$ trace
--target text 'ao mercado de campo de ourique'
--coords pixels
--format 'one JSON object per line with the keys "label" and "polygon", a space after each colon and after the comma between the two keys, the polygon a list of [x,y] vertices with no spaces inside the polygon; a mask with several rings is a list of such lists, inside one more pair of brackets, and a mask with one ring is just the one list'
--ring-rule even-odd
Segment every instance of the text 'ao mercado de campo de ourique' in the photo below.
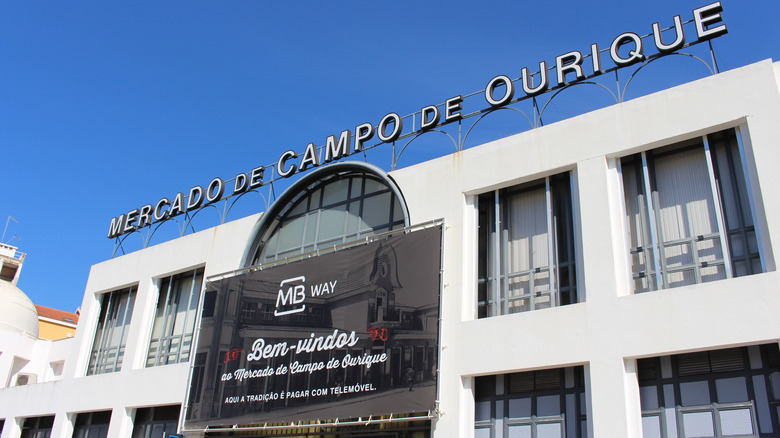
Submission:
{"label": "text 'ao mercado de campo de ourique'", "polygon": [[[539,72],[533,73],[526,67],[521,70],[520,86],[527,97],[533,97],[554,88],[567,85],[645,60],[645,45],[639,34],[626,32],[616,37],[609,46],[609,57],[615,65],[607,66],[602,64],[602,54],[598,44],[591,44],[589,55],[577,50],[555,57],[555,75],[551,74],[546,61],[539,62]],[[225,198],[241,194],[264,186],[266,166],[261,166],[235,176],[231,194],[225,194],[226,182],[217,176],[205,188],[198,185],[191,188],[186,196],[180,191],[172,200],[164,196],[153,204],[148,204],[111,219],[108,238],[114,238],[201,208]],[[378,139],[380,144],[394,142],[404,134],[403,118],[396,113],[388,113],[376,126],[370,123],[359,124],[352,130],[344,130],[338,135],[327,136],[324,148],[310,142],[301,154],[290,149],[282,153],[274,166],[277,177],[285,178],[363,151],[369,141]],[[426,106],[421,109],[419,128],[405,135],[421,133],[462,119],[464,98],[459,95],[446,100],[443,104]],[[693,10],[693,21],[697,39],[695,43],[703,42],[727,33],[726,25],[722,23],[722,6],[719,1]],[[515,83],[508,76],[498,75],[489,81],[484,92],[485,101],[492,108],[501,107],[513,101],[515,93]],[[661,35],[663,30],[658,22],[651,25],[654,45],[659,54],[671,53],[685,46],[686,40],[682,17],[678,15],[673,18],[674,39],[667,36],[667,42]],[[533,76],[539,76],[538,83],[534,84]]]}
{"label": "text 'ao mercado de campo de ourique'", "polygon": [[204,292],[203,309],[185,414],[185,429],[263,422],[348,418],[404,412],[426,412],[435,409],[439,338],[441,247],[442,226],[432,224],[429,228],[403,233],[338,251],[261,270],[243,271],[209,281]]}

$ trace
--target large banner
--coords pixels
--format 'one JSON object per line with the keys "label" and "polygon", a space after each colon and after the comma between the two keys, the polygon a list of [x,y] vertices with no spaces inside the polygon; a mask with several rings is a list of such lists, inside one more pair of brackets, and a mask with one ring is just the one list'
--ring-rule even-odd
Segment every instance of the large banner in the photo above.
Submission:
{"label": "large banner", "polygon": [[250,272],[208,283],[204,296],[199,338],[192,373],[184,424],[184,429],[200,429],[211,426],[365,417],[385,414],[427,411],[435,409],[440,296],[441,226],[396,236],[332,253],[259,271]]}

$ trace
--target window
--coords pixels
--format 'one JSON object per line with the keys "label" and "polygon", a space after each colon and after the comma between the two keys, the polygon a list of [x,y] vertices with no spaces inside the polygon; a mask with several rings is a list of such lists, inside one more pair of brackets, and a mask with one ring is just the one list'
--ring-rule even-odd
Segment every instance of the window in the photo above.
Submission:
{"label": "window", "polygon": [[303,186],[288,195],[288,199],[280,198],[269,212],[253,246],[251,265],[267,263],[353,241],[406,226],[406,217],[397,190],[379,176],[363,168],[354,169],[355,163],[346,163],[350,166],[330,166],[322,170],[338,169],[329,174],[316,174],[317,179],[302,181]]}
{"label": "window", "polygon": [[54,362],[50,362],[50,366],[52,373],[53,378],[57,379],[58,378],[62,377],[62,375],[64,367],[64,361],[56,361]]}
{"label": "window", "polygon": [[35,383],[33,382],[29,382],[29,376],[22,372],[30,361],[30,360],[20,357],[14,356],[12,361],[12,365],[9,378],[8,379],[8,386],[17,386],[24,385],[28,383]]}
{"label": "window", "polygon": [[198,302],[202,286],[204,269],[200,268],[195,270],[164,278],[160,283],[158,302],[147,359],[147,367],[188,361],[192,345]]}
{"label": "window", "polygon": [[587,438],[587,424],[584,383],[584,370],[582,366],[490,376],[476,377],[475,382],[475,438],[504,438],[517,437],[540,438]]}
{"label": "window", "polygon": [[54,420],[54,416],[53,416],[35,417],[25,418],[22,424],[21,438],[50,438]]}
{"label": "window", "polygon": [[101,298],[101,308],[88,368],[87,375],[99,374],[119,371],[122,364],[130,321],[132,316],[136,287],[128,288],[103,294]]}
{"label": "window", "polygon": [[564,173],[525,184],[480,195],[478,199],[479,222],[478,293],[478,313],[480,318],[578,303],[570,174]]}
{"label": "window", "polygon": [[131,438],[153,438],[164,437],[173,434],[177,434],[178,428],[178,423],[180,408],[179,404],[170,406],[165,406],[146,408],[139,408],[136,413],[133,430]]}
{"label": "window", "polygon": [[639,292],[676,287],[762,272],[761,261],[742,159],[738,131],[731,129],[655,150],[649,151],[622,159],[621,163],[634,290]]}
{"label": "window", "polygon": [[763,345],[643,359],[637,360],[644,438],[689,437],[780,437],[780,428],[778,421],[780,410],[780,351],[777,344]]}
{"label": "window", "polygon": [[78,414],[74,427],[73,438],[106,438],[107,436],[111,415],[111,411],[90,412]]}

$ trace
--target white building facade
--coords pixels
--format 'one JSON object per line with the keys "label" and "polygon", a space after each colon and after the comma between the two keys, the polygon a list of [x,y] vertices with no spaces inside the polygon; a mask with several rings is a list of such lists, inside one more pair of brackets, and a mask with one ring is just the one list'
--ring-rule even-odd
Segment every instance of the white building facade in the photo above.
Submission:
{"label": "white building facade", "polygon": [[[43,362],[65,362],[60,375],[42,374],[35,384],[16,386],[0,375],[0,438],[94,436],[125,438],[174,433],[188,387],[198,306],[204,278],[360,237],[433,221],[443,220],[438,401],[421,431],[408,426],[396,436],[474,437],[587,437],[780,436],[780,291],[774,251],[780,231],[780,200],[770,193],[779,183],[780,65],[767,60],[388,173],[362,164],[336,176],[337,165],[319,167],[279,199],[265,217],[261,213],[105,261],[91,268],[76,336]],[[310,222],[317,214],[316,237],[290,244],[300,217]],[[323,436],[349,436],[361,430],[328,428]],[[306,436],[295,429],[278,429],[291,436]],[[332,223],[345,224],[339,232],[327,229]],[[3,350],[0,363],[14,353]],[[361,218],[351,233],[351,218]]]}

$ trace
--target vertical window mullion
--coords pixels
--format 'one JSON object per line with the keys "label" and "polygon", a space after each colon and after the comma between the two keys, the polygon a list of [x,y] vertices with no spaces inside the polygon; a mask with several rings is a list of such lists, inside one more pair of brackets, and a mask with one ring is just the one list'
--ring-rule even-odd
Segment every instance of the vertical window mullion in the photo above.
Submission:
{"label": "vertical window mullion", "polygon": [[494,312],[497,316],[505,313],[504,303],[500,298],[501,279],[500,275],[501,271],[500,267],[502,263],[501,244],[500,196],[498,190],[494,190],[494,216],[493,256],[494,262],[490,268],[490,275],[493,279],[493,285],[490,289],[492,294],[492,300],[495,304]]}
{"label": "vertical window mullion", "polygon": [[[198,273],[198,269],[193,270],[190,290],[189,293],[189,298],[187,301],[187,306],[185,309],[184,319],[182,325],[182,332],[180,336],[179,347],[176,356],[175,363],[179,363],[181,360],[181,356],[185,340],[187,329],[187,324],[190,314],[190,310],[192,307],[192,301],[194,297],[195,293],[196,281]],[[192,351],[192,343],[189,350]]]}
{"label": "vertical window mullion", "polygon": [[[116,322],[115,318],[111,318],[114,311],[115,303],[118,297],[116,292],[109,292],[109,302],[107,307],[106,318],[103,328],[103,340],[100,351],[104,354],[98,364],[101,364],[101,373],[106,370],[110,355],[111,344],[111,340],[115,328]],[[117,358],[118,356],[118,350],[117,352]]]}
{"label": "vertical window mullion", "polygon": [[169,310],[173,284],[175,280],[174,277],[169,277],[168,285],[166,293],[165,302],[163,310],[163,315],[161,321],[162,326],[161,327],[160,335],[158,339],[158,345],[156,353],[155,362],[154,361],[155,366],[159,365],[160,359],[162,355],[164,340],[167,336],[167,321]]}
{"label": "vertical window mullion", "polygon": [[[716,220],[718,227],[718,233],[720,237],[720,244],[723,256],[725,269],[727,278],[733,278],[731,259],[728,246],[728,235],[724,220],[722,209],[720,192],[716,182],[711,153],[707,136],[705,134],[702,139],[704,146],[707,168],[710,180],[711,193],[716,216]],[[694,254],[698,254],[694,246]]]}
{"label": "vertical window mullion", "polygon": [[738,126],[733,129],[735,129],[735,135],[742,168],[742,172],[745,185],[745,189],[750,207],[754,231],[758,248],[761,268],[761,272],[766,272],[767,270],[762,237],[758,219],[756,215],[756,211],[755,201],[750,190],[752,183],[747,163],[746,156],[742,139],[742,128]]}
{"label": "vertical window mullion", "polygon": [[552,196],[550,184],[550,178],[548,175],[545,179],[545,189],[546,211],[547,224],[548,268],[548,273],[550,296],[550,306],[555,308],[558,304],[558,293],[556,277],[557,274],[556,269],[557,265],[556,261],[557,248],[554,248],[554,243],[553,238],[555,234],[553,226],[553,217]]}
{"label": "vertical window mullion", "polygon": [[[632,251],[633,247],[630,236],[631,236],[631,227],[628,213],[629,211],[629,203],[624,186],[625,185],[626,177],[623,173],[623,168],[622,164],[623,160],[617,158],[616,165],[619,179],[622,183],[619,186],[620,194],[624,207],[625,213],[623,216],[623,224],[625,232],[624,241],[628,250],[626,256],[627,265],[631,271],[630,284],[630,288],[634,293],[638,292],[636,282],[634,278],[635,273],[633,267]],[[643,250],[646,271],[649,267],[646,249]],[[644,227],[644,218],[641,207],[639,211],[640,219],[640,226]]]}
{"label": "vertical window mullion", "polygon": [[[306,242],[306,238],[309,226],[310,226],[310,221],[311,215],[309,211],[306,211],[301,217],[303,220],[303,229],[301,233],[301,245],[300,243],[301,251],[299,252],[303,253],[305,252]],[[316,239],[314,243],[316,249]]]}
{"label": "vertical window mullion", "polygon": [[[115,296],[113,291],[109,305],[108,312],[109,318],[106,327],[106,341],[104,350],[106,354],[103,373],[107,368],[110,355],[110,350],[113,348],[112,341],[117,326],[118,312],[116,309],[121,303],[121,296]],[[119,356],[119,349],[118,346],[115,359],[115,364]],[[117,315],[112,315],[113,313],[117,313]],[[121,343],[121,335],[120,337],[120,345]],[[111,370],[115,372],[115,368]],[[117,305],[117,301],[120,303]]]}
{"label": "vertical window mullion", "polygon": [[172,341],[175,336],[176,330],[176,320],[180,305],[181,305],[181,285],[180,281],[181,275],[174,276],[176,281],[171,291],[170,307],[168,317],[170,323],[166,322],[166,327],[169,327],[167,337],[169,341],[169,346],[168,350],[170,351]]}
{"label": "vertical window mullion", "polygon": [[107,336],[106,335],[106,331],[108,324],[108,320],[110,313],[110,308],[112,296],[111,292],[107,293],[109,294],[103,296],[104,301],[107,298],[108,302],[106,305],[106,312],[104,317],[102,326],[100,327],[99,340],[100,341],[96,340],[97,347],[95,351],[95,356],[94,363],[93,374],[97,374],[97,371],[102,358]]}
{"label": "vertical window mullion", "polygon": [[639,199],[637,199],[638,210],[640,218],[641,233],[642,237],[641,241],[637,238],[637,242],[641,250],[645,266],[646,273],[649,274],[647,290],[656,290],[661,288],[661,283],[658,282],[658,274],[660,267],[657,261],[656,254],[658,250],[653,241],[651,231],[654,226],[654,222],[651,222],[650,217],[652,210],[648,210],[649,203],[648,199],[650,195],[644,181],[645,181],[643,167],[635,159],[633,164],[635,168],[634,173]]}
{"label": "vertical window mullion", "polygon": [[665,264],[660,262],[664,259],[661,255],[663,249],[659,243],[656,220],[656,212],[654,208],[652,192],[650,182],[650,176],[646,151],[641,152],[643,178],[645,193],[646,207],[648,212],[649,228],[654,257],[655,266],[656,288],[661,289],[665,283],[663,276],[665,272]]}
{"label": "vertical window mullion", "polygon": [[127,300],[124,312],[121,319],[122,327],[120,333],[119,339],[119,343],[117,347],[117,352],[115,357],[114,366],[114,371],[116,371],[116,367],[118,366],[121,349],[123,345],[124,335],[126,327],[125,321],[127,317],[128,311],[131,307],[131,298],[133,291],[131,287],[127,295]]}
{"label": "vertical window mullion", "polygon": [[[512,270],[510,264],[510,249],[511,251],[510,239],[512,230],[510,228],[514,225],[514,220],[510,206],[509,196],[504,192],[504,196],[499,198],[500,202],[501,215],[500,220],[501,227],[500,242],[499,288],[503,311],[502,314],[510,314],[510,306],[509,287]],[[533,304],[531,308],[533,311]]]}
{"label": "vertical window mullion", "polygon": [[[566,186],[569,194],[563,197],[568,213],[564,222],[566,229],[564,233],[567,250],[567,256],[565,262],[568,267],[567,271],[568,277],[568,292],[570,299],[569,304],[580,302],[578,284],[576,276],[578,271],[576,262],[577,254],[578,228],[575,224],[575,205],[574,207],[575,192],[573,172],[569,172]],[[560,254],[556,253],[559,262]],[[556,239],[561,238],[558,235]]]}
{"label": "vertical window mullion", "polygon": [[[348,238],[348,227],[350,215],[349,212],[350,203],[352,199],[352,179],[348,177],[346,201],[344,202],[343,221],[341,244],[346,243]],[[392,223],[392,216],[389,217],[388,223]],[[389,230],[393,227],[389,226]]]}
{"label": "vertical window mullion", "polygon": [[[300,219],[303,220],[303,229],[300,236],[300,240],[298,244],[298,254],[303,254],[304,252],[305,243],[307,231],[309,220],[309,213],[311,210],[311,193],[306,193],[306,203],[309,207],[305,209],[306,210],[299,215]],[[322,202],[321,197],[319,202]]]}

